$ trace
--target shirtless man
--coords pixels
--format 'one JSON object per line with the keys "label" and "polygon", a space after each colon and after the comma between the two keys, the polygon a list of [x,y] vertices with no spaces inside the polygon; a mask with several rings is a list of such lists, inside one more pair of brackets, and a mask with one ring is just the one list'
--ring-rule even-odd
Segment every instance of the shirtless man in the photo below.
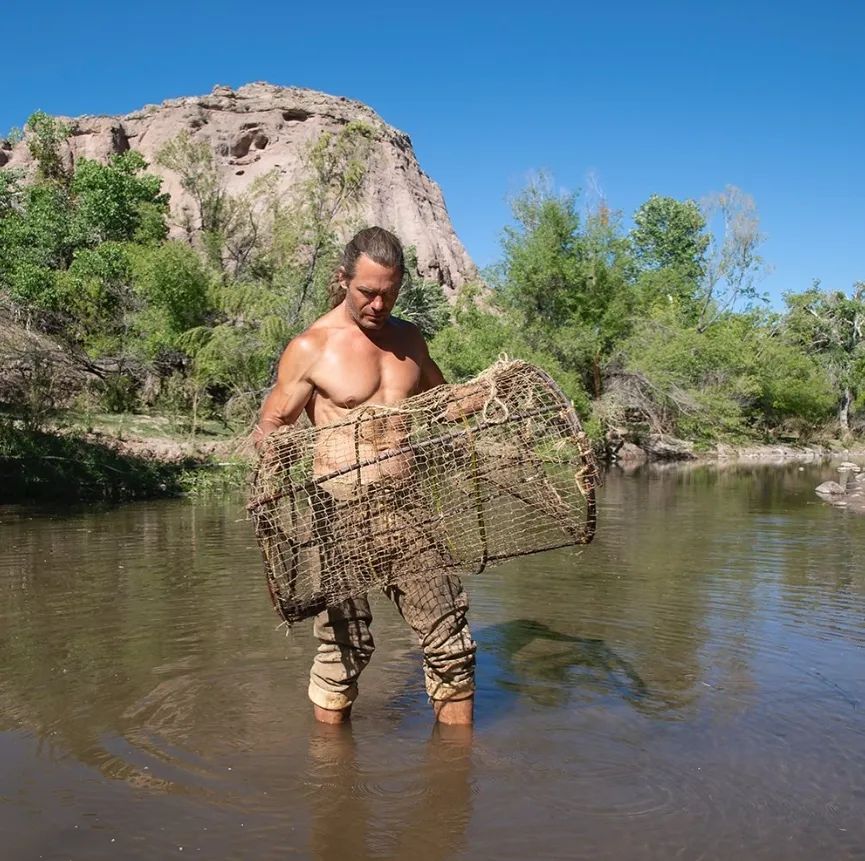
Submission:
{"label": "shirtless man", "polygon": [[[335,423],[349,411],[365,404],[389,405],[445,382],[416,326],[391,316],[405,269],[400,240],[380,227],[359,232],[347,245],[338,272],[338,304],[290,342],[280,359],[276,383],[264,401],[256,434],[258,443],[275,428],[295,422],[304,409],[315,426]],[[441,576],[417,581],[398,582],[384,590],[419,638],[423,650],[426,685],[438,721],[450,724],[471,724],[473,712],[475,646],[466,621],[467,601],[458,578]],[[370,659],[375,645],[369,630],[371,616],[366,599],[353,599],[323,611],[315,618],[314,629],[319,645],[310,676],[309,694],[317,721],[338,724],[348,719],[357,691],[357,678]],[[316,455],[315,471],[321,476],[356,458],[350,427],[344,439],[330,438],[326,451]],[[401,424],[384,418],[360,459],[399,443]],[[364,475],[364,483],[409,472],[412,464],[398,457],[368,468],[381,473]]]}

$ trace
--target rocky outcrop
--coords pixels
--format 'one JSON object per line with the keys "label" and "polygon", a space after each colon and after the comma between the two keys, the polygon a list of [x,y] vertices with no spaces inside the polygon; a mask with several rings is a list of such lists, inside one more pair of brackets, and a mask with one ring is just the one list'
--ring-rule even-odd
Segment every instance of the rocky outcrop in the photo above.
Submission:
{"label": "rocky outcrop", "polygon": [[[477,275],[475,267],[453,230],[439,186],[420,169],[408,135],[386,124],[372,109],[362,103],[306,89],[282,87],[257,82],[238,88],[216,87],[210,95],[169,100],[120,117],[88,116],[67,120],[73,131],[63,154],[70,165],[82,157],[104,160],[113,154],[136,149],[151,163],[150,170],[162,176],[175,215],[190,203],[175,174],[154,164],[157,151],[183,131],[213,147],[227,192],[244,192],[256,179],[275,170],[280,189],[291,190],[305,177],[302,155],[307,145],[325,131],[337,132],[351,121],[360,120],[372,128],[375,135],[369,171],[358,215],[359,221],[392,229],[408,244],[416,247],[420,274],[452,291]],[[0,148],[0,167],[33,169],[26,141]]]}
{"label": "rocky outcrop", "polygon": [[815,490],[818,495],[832,497],[845,495],[845,488],[836,482],[832,481],[827,481],[820,484]]}
{"label": "rocky outcrop", "polygon": [[820,498],[836,507],[846,509],[861,514],[865,514],[865,474],[860,466],[851,462],[844,462],[838,468],[840,482],[826,481],[814,489]]}
{"label": "rocky outcrop", "polygon": [[611,457],[615,462],[633,464],[644,463],[648,458],[646,451],[635,444],[624,440]]}
{"label": "rocky outcrop", "polygon": [[651,460],[689,460],[694,458],[694,443],[663,434],[649,434],[642,442],[641,446]]}

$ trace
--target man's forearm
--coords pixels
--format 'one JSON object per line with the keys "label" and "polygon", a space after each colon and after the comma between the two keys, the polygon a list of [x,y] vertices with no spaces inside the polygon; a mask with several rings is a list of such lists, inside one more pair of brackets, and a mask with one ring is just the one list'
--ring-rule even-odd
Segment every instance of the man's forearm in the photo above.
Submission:
{"label": "man's forearm", "polygon": [[285,422],[275,418],[263,416],[256,425],[253,434],[253,443],[257,451],[266,437],[274,431],[285,424]]}
{"label": "man's forearm", "polygon": [[481,384],[470,383],[454,387],[453,392],[454,398],[446,407],[443,414],[446,421],[455,421],[473,414],[484,408],[489,393]]}

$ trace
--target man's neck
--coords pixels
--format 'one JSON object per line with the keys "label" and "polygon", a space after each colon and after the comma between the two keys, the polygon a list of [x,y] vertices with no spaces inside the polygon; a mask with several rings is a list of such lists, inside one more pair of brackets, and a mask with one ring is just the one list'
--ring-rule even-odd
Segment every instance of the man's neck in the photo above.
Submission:
{"label": "man's neck", "polygon": [[387,339],[393,327],[393,319],[390,315],[379,329],[367,329],[361,326],[348,309],[345,300],[341,305],[337,306],[340,313],[340,322],[347,327],[354,327],[375,344],[379,344]]}

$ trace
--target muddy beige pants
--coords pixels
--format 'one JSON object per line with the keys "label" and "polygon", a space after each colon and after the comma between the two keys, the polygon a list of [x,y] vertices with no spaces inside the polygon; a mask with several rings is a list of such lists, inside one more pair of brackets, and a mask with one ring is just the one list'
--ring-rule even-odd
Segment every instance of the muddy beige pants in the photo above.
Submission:
{"label": "muddy beige pants", "polygon": [[[385,593],[414,631],[422,648],[426,690],[431,700],[457,700],[470,696],[474,689],[475,646],[466,618],[468,602],[458,577],[440,575],[422,580],[398,580],[384,589]],[[370,629],[372,617],[366,597],[350,599],[320,613],[314,619],[314,633],[320,642],[310,674],[309,696],[313,703],[325,709],[342,709],[351,704],[358,695],[357,679],[371,658],[375,645]]]}

